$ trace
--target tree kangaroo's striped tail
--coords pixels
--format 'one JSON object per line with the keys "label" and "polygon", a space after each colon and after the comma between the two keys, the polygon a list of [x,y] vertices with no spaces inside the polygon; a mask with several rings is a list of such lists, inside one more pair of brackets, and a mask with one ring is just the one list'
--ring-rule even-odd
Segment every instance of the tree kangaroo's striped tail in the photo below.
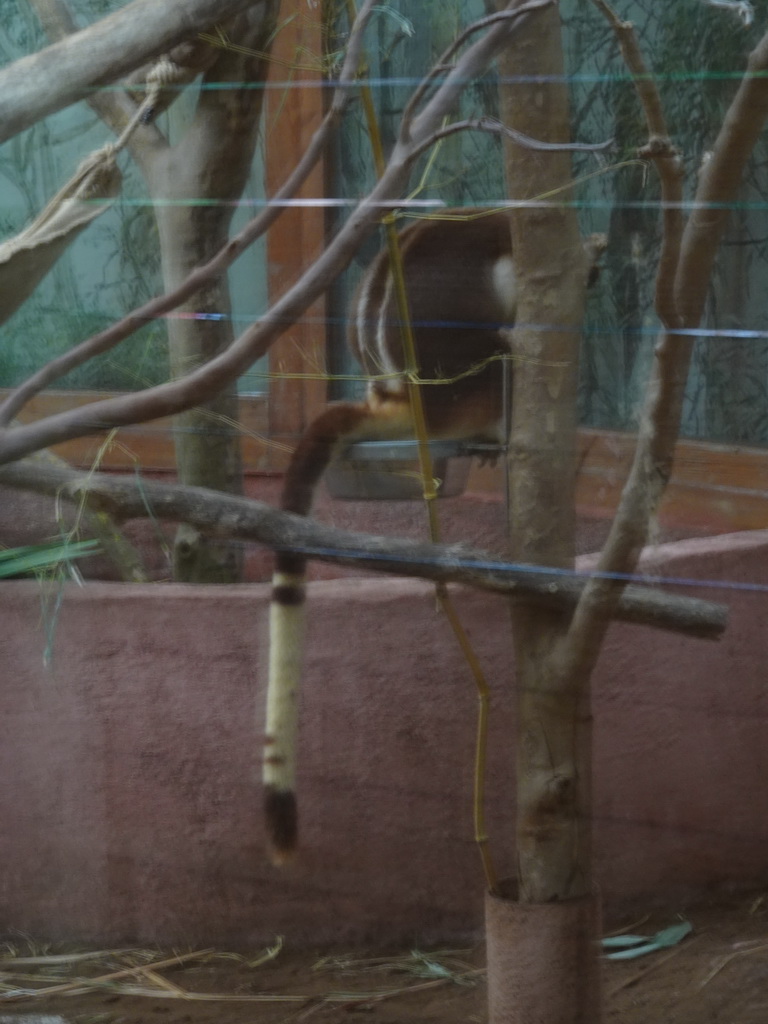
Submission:
{"label": "tree kangaroo's striped tail", "polygon": [[[517,284],[507,212],[463,209],[443,212],[444,219],[419,220],[398,235],[419,380],[428,385],[420,390],[428,436],[496,443],[505,440],[504,370],[516,314]],[[282,508],[300,515],[309,514],[316,486],[339,443],[361,439],[389,439],[413,436],[413,420],[405,381],[414,371],[403,355],[403,317],[387,249],[378,254],[364,275],[352,303],[348,320],[348,344],[370,379],[365,402],[341,402],[329,407],[309,425],[292,458],[285,480]],[[298,690],[302,661],[306,557],[299,552],[277,553],[271,614],[270,663],[264,771],[267,828],[275,862],[288,860],[296,847],[295,746]],[[596,262],[605,246],[604,236],[591,236],[572,257],[583,261],[585,280],[592,284],[598,272]]]}
{"label": "tree kangaroo's striped tail", "polygon": [[[509,219],[506,213],[466,210],[444,211],[444,219],[419,220],[398,235],[416,358],[416,376],[425,384],[420,395],[429,437],[492,442],[504,441],[504,362],[510,351],[510,329],[514,324],[517,300],[517,280],[512,256]],[[378,254],[364,275],[350,308],[347,342],[369,378],[366,401],[332,404],[309,425],[293,456],[286,477],[281,507],[300,516],[309,514],[316,486],[339,443],[361,439],[389,439],[413,436],[413,420],[406,381],[415,371],[403,354],[403,317],[387,249]],[[264,775],[267,827],[274,860],[278,863],[289,859],[296,846],[295,747],[298,690],[302,661],[306,555],[287,551],[277,553],[270,627],[270,661]],[[589,246],[585,275],[599,253],[598,245]]]}
{"label": "tree kangaroo's striped tail", "polygon": [[[297,705],[302,666],[305,607],[306,557],[300,553],[279,550],[276,554],[270,617],[270,648],[263,772],[266,827],[272,860],[279,864],[291,859],[297,844],[297,809],[295,791],[296,738],[298,710]],[[340,402],[329,407],[307,429],[292,457],[285,479],[281,503],[282,509],[301,515],[309,514],[317,484],[326,468],[338,443],[352,435],[371,417],[367,403]]]}

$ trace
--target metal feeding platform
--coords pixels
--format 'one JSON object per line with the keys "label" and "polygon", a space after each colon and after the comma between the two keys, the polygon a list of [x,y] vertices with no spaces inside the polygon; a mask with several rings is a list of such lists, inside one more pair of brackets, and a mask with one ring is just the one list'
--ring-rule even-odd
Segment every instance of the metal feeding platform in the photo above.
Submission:
{"label": "metal feeding platform", "polygon": [[[399,441],[365,441],[353,443],[342,450],[329,466],[325,475],[326,486],[331,497],[344,500],[421,500],[424,494],[419,457],[419,446],[416,440]],[[430,441],[428,444],[438,497],[446,498],[460,496],[466,488],[472,456],[491,460],[505,453],[505,445],[476,444],[460,441]]]}

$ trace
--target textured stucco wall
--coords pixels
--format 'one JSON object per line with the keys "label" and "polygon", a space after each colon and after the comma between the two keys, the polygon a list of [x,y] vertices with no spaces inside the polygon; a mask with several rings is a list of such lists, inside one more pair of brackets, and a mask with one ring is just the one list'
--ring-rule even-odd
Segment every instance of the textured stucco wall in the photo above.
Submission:
{"label": "textured stucco wall", "polygon": [[[263,858],[258,773],[268,588],[260,585],[219,588],[98,583],[68,587],[58,612],[50,599],[44,611],[36,583],[16,582],[1,585],[3,684],[0,700],[0,931],[20,930],[40,938],[241,946],[282,934],[294,942],[459,938],[480,924],[483,885],[471,830],[471,772],[476,703],[470,679],[428,587],[410,581],[341,579],[313,584],[301,745],[302,859],[291,871],[273,870]],[[606,901],[679,894],[696,888],[768,882],[768,694],[764,618],[767,594],[698,588],[691,592],[731,602],[730,628],[720,643],[693,641],[639,627],[612,626],[594,684],[597,878]],[[505,872],[512,869],[512,672],[506,607],[500,598],[460,591],[457,602],[493,685],[489,823],[495,854]],[[669,576],[760,583],[768,578],[768,533],[677,543],[657,550],[654,569]],[[47,669],[42,660],[45,623],[56,625],[53,658]]]}

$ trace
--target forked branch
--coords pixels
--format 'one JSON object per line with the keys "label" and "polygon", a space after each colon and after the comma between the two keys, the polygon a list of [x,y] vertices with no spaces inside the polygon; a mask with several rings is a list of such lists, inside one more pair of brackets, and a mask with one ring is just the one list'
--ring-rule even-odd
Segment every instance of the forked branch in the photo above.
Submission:
{"label": "forked branch", "polygon": [[684,223],[682,209],[684,172],[680,153],[671,140],[658,88],[640,50],[632,23],[622,21],[605,0],[592,0],[608,20],[617,38],[623,59],[631,75],[644,115],[648,131],[648,139],[637,155],[655,164],[661,186],[662,244],[656,279],[656,311],[662,324],[668,327],[679,326],[673,295],[675,278]]}
{"label": "forked branch", "polygon": [[[201,488],[75,470],[62,463],[52,463],[37,455],[0,468],[0,484],[51,495],[108,513],[117,521],[150,515],[161,520],[186,521],[211,536],[235,538],[303,551],[320,560],[395,575],[426,579],[441,583],[458,582],[492,592],[518,595],[545,608],[573,608],[584,586],[583,579],[575,575],[503,565],[488,554],[459,545],[428,544],[407,539],[375,536],[337,529],[306,518],[277,510],[268,504]],[[716,638],[724,630],[726,609],[718,604],[669,594],[646,586],[628,586],[617,605],[616,618],[699,637]]]}
{"label": "forked branch", "polygon": [[[697,327],[703,310],[715,256],[726,222],[728,205],[735,199],[746,162],[768,117],[768,32],[750,56],[747,74],[729,108],[710,157],[701,174],[693,205],[694,209],[679,239],[664,237],[663,260],[657,273],[665,277],[656,292],[663,292],[665,305],[671,303],[667,324],[657,340],[633,462],[606,545],[597,564],[599,574],[633,573],[671,474],[692,348],[691,328]],[[563,671],[581,673],[591,667],[622,590],[622,583],[596,577],[585,588],[562,646]],[[664,219],[665,237],[671,229],[677,237],[676,221]],[[666,160],[655,162],[664,183]],[[647,94],[651,79],[643,75],[642,94]],[[651,124],[649,112],[656,109],[656,102],[643,103]],[[621,24],[622,39],[626,42],[630,31]],[[640,74],[637,63],[629,63],[634,76]],[[602,10],[608,9],[603,0],[593,0]],[[676,334],[671,323],[685,331]]]}

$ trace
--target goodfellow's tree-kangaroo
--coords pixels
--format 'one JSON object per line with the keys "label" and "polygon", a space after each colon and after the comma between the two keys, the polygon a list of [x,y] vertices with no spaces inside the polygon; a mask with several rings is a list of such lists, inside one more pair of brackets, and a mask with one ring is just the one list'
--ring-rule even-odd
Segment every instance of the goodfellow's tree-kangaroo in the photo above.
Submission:
{"label": "goodfellow's tree-kangaroo", "polygon": [[[495,443],[503,441],[504,354],[508,354],[517,298],[508,214],[466,210],[447,212],[448,219],[426,219],[404,229],[398,237],[419,379],[430,383],[420,389],[429,438],[460,439]],[[370,379],[365,400],[333,402],[307,427],[285,472],[282,509],[305,516],[310,512],[315,488],[337,448],[356,440],[413,438],[414,423],[405,375],[402,324],[388,250],[383,250],[367,270],[352,301],[349,316],[348,343]],[[295,791],[297,704],[302,662],[306,556],[286,551],[276,554],[270,622],[270,656],[263,774],[267,828],[273,861],[280,864],[291,857],[297,843],[297,813]],[[585,274],[592,280],[596,274],[593,262],[601,246],[586,245],[593,260],[585,259]]]}

